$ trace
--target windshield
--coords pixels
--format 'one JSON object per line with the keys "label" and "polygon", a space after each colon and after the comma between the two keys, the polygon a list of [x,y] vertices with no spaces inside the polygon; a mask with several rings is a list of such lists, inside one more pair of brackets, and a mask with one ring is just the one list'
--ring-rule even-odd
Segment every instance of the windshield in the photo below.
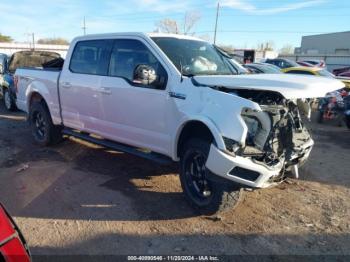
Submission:
{"label": "windshield", "polygon": [[322,76],[330,78],[334,78],[335,76],[331,73],[324,69],[319,71],[319,75]]}
{"label": "windshield", "polygon": [[154,37],[153,40],[168,57],[181,73],[188,76],[203,75],[231,75],[235,74],[231,68],[227,59],[212,45],[206,42],[202,41],[183,39],[158,37]]}

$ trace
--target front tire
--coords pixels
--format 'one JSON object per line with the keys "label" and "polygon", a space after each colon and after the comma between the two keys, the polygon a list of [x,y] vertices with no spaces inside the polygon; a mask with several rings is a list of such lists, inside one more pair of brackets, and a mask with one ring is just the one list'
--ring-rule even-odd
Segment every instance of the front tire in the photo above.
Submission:
{"label": "front tire", "polygon": [[181,162],[180,179],[185,197],[191,206],[203,214],[210,215],[230,209],[233,209],[239,202],[242,191],[238,185],[233,184],[233,182],[218,177],[210,172],[205,166],[209,153],[211,143],[200,139],[191,139],[185,144],[183,152],[181,156]]}
{"label": "front tire", "polygon": [[15,102],[10,93],[8,89],[6,87],[3,91],[3,97],[5,108],[9,111],[14,111],[16,110],[16,106]]}
{"label": "front tire", "polygon": [[29,114],[29,123],[35,140],[39,145],[44,146],[52,145],[57,143],[62,140],[62,135],[60,126],[55,126],[52,121],[49,111],[45,103],[41,102],[34,102],[31,107]]}

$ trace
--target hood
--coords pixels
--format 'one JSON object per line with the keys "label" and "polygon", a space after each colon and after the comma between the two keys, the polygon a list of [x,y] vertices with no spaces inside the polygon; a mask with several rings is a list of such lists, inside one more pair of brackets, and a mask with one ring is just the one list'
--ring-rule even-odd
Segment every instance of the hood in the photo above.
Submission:
{"label": "hood", "polygon": [[309,98],[317,98],[326,96],[327,93],[344,88],[344,83],[338,80],[329,78],[312,76],[305,76],[282,74],[257,74],[255,75],[243,75],[221,76],[214,75],[212,76],[195,76],[193,79],[202,85],[213,86],[222,86],[227,88],[238,89],[264,90],[277,92],[283,95],[286,99]]}

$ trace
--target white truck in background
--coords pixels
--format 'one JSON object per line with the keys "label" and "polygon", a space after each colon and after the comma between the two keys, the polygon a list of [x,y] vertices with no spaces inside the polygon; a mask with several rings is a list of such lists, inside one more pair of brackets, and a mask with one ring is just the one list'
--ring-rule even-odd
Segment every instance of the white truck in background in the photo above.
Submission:
{"label": "white truck in background", "polygon": [[296,175],[299,168],[308,158],[314,143],[301,118],[302,113],[309,115],[310,109],[307,98],[324,97],[328,92],[343,88],[341,81],[319,77],[284,75],[238,75],[226,56],[209,43],[189,36],[134,33],[120,33],[79,37],[73,40],[62,69],[56,70],[16,69],[17,107],[27,113],[34,138],[40,145],[48,145],[59,141],[63,134],[76,137],[111,148],[160,161],[167,160],[180,161],[180,179],[185,196],[191,205],[205,213],[213,213],[235,205],[239,198],[242,187],[265,188],[274,185],[284,178],[285,172],[293,170]]}

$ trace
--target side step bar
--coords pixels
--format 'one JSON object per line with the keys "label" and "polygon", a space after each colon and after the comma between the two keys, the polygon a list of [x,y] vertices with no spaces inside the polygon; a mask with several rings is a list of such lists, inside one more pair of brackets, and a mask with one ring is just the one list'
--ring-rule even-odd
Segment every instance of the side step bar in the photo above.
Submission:
{"label": "side step bar", "polygon": [[169,158],[160,154],[152,152],[143,151],[142,149],[137,148],[123,144],[104,139],[100,139],[96,137],[94,137],[89,134],[72,130],[70,129],[65,129],[62,131],[64,135],[71,136],[88,142],[99,145],[103,147],[109,148],[119,152],[122,152],[134,155],[145,159],[150,160],[162,165],[168,165],[172,163],[173,161]]}

